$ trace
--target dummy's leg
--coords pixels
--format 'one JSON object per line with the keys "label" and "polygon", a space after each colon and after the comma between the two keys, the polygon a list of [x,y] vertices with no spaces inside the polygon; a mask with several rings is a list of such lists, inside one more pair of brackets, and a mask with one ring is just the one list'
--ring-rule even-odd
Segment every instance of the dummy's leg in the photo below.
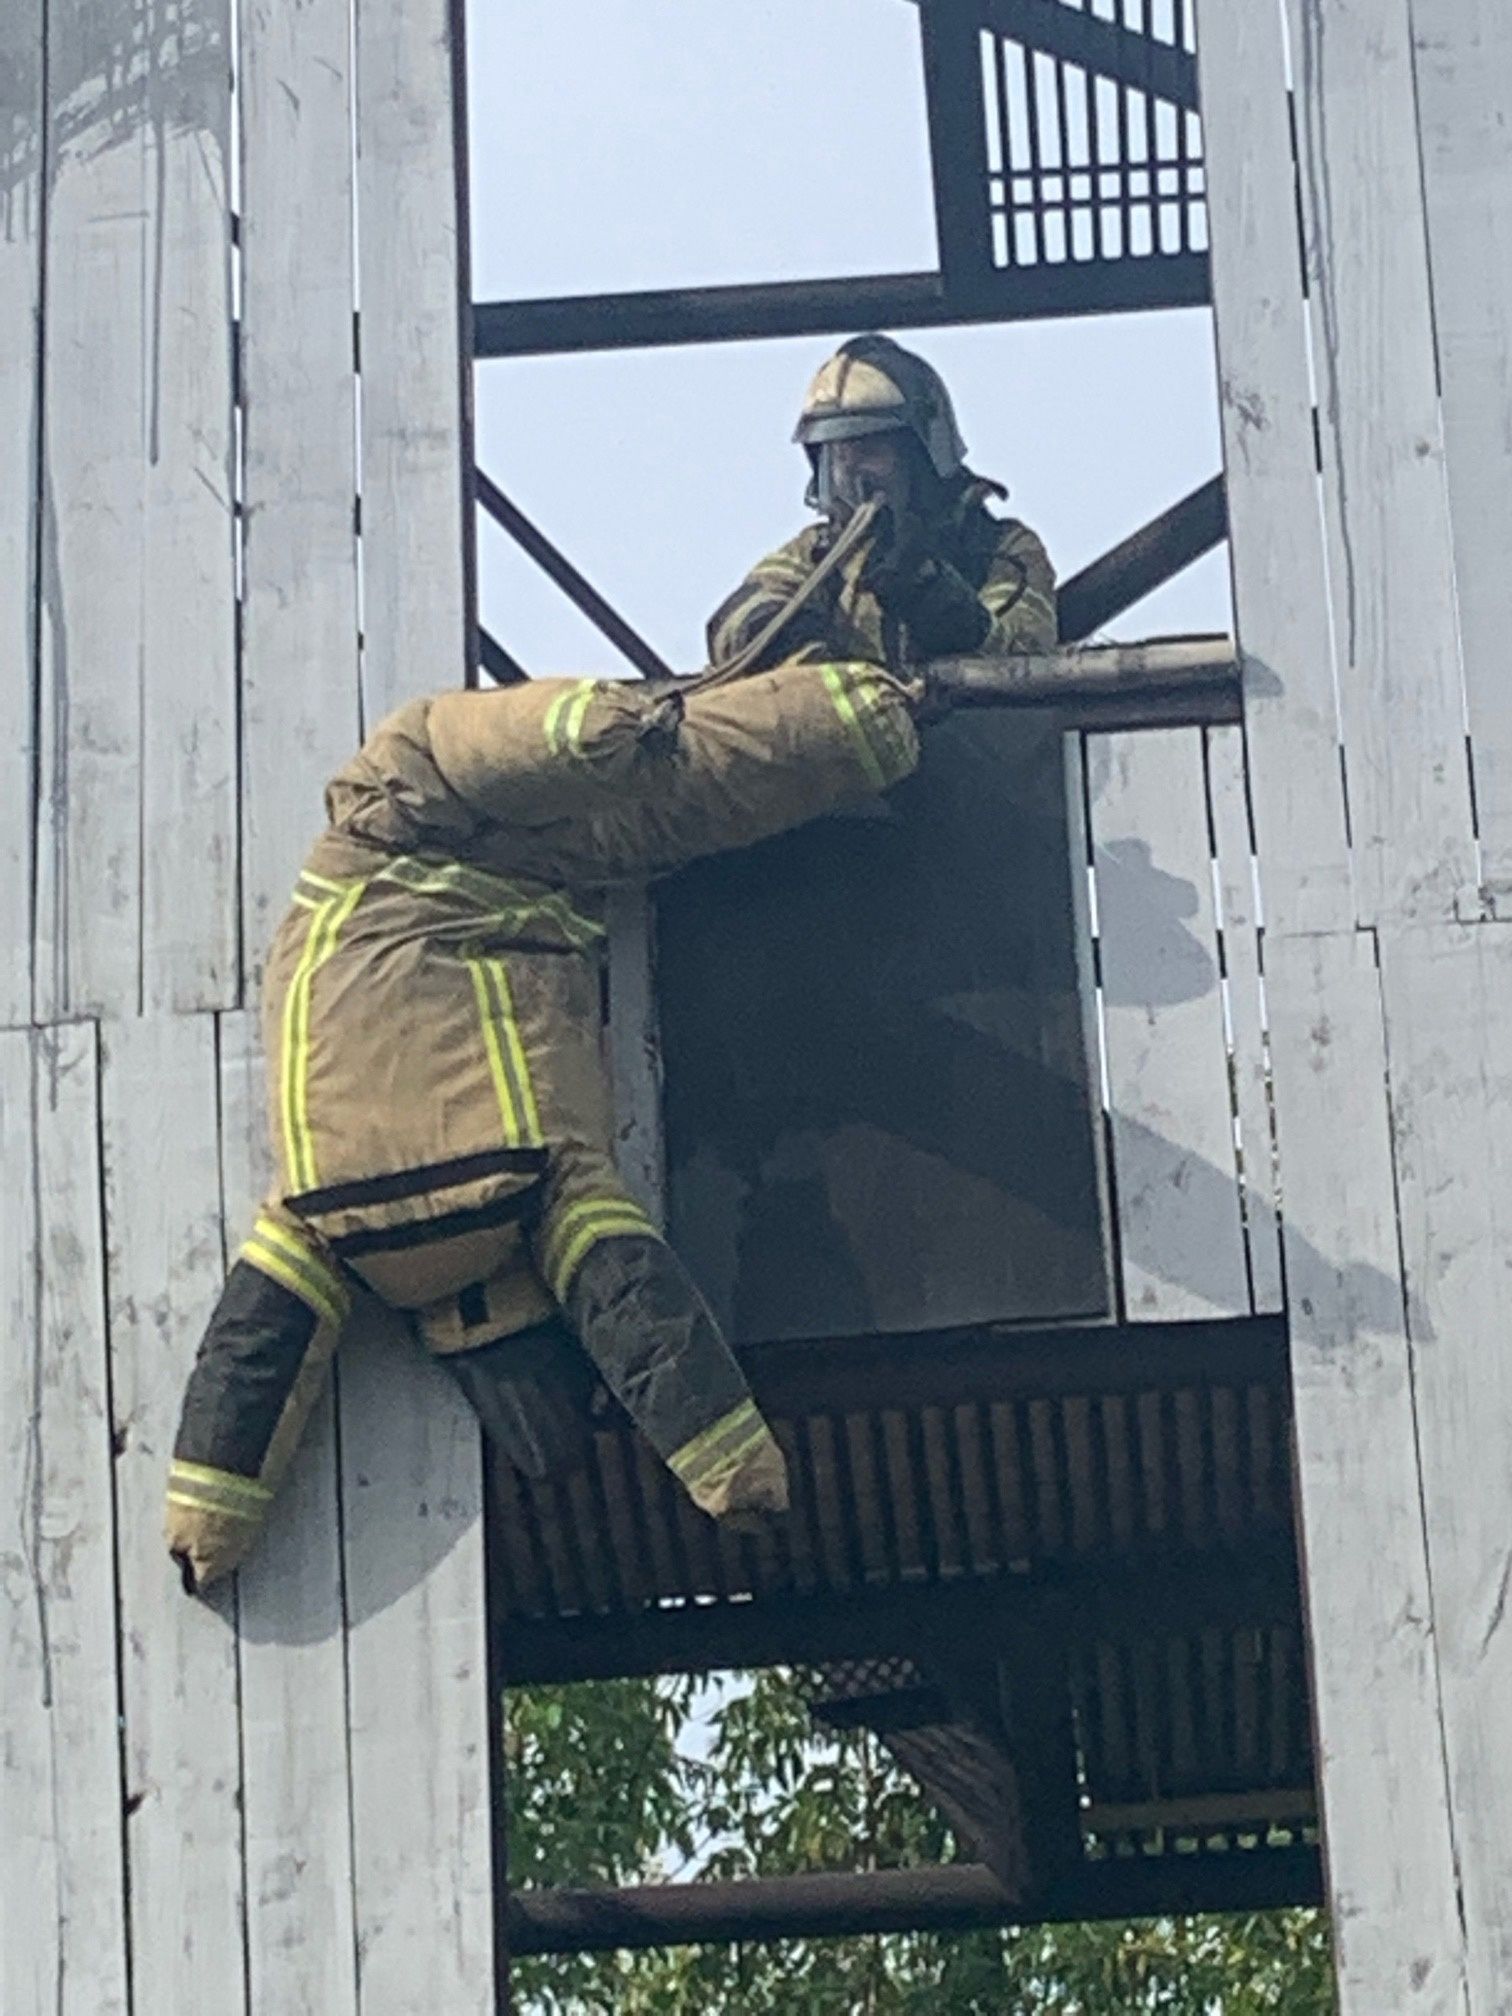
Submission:
{"label": "dummy's leg", "polygon": [[166,1537],[188,1592],[195,1593],[235,1569],[249,1555],[320,1390],[351,1300],[339,1270],[305,1227],[279,1206],[265,1207],[233,1267],[206,1330],[185,1393],[168,1483]]}
{"label": "dummy's leg", "polygon": [[421,1338],[459,1384],[490,1439],[519,1471],[535,1480],[567,1474],[584,1462],[590,1445],[592,1393],[596,1383],[593,1367],[533,1268],[522,1239],[511,1233],[505,1258],[490,1277],[416,1311]]}
{"label": "dummy's leg", "polygon": [[786,1461],[707,1305],[683,1266],[602,1162],[565,1160],[549,1181],[547,1205],[536,1233],[537,1265],[607,1385],[701,1510],[734,1526],[753,1524],[788,1509]]}

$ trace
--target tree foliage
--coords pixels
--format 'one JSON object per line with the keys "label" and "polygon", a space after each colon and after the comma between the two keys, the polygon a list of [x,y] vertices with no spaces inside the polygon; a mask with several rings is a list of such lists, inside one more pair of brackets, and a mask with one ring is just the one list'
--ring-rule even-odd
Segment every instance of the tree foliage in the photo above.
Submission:
{"label": "tree foliage", "polygon": [[[615,1883],[904,1866],[953,1858],[955,1846],[935,1812],[869,1735],[818,1733],[791,1677],[771,1671],[709,1690],[693,1680],[635,1680],[517,1691],[509,1699],[510,1881],[520,1885]],[[514,1969],[516,2007],[532,2016],[987,2016],[1312,2016],[1334,2011],[1326,1924],[1318,1913],[1300,1911],[1031,1929],[950,1936],[926,1934],[517,1960]]]}

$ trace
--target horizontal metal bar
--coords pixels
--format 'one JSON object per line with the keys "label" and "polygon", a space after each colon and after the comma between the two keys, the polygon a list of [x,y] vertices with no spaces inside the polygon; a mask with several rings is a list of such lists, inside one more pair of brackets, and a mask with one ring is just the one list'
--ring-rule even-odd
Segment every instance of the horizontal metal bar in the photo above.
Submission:
{"label": "horizontal metal bar", "polygon": [[[993,30],[1030,49],[1040,51],[1196,112],[1199,105],[1197,65],[1190,51],[1095,15],[1088,9],[1066,7],[1061,0],[970,0],[971,17],[978,27]],[[914,0],[928,11],[937,0]]]}
{"label": "horizontal metal bar", "polygon": [[1225,484],[1222,474],[1214,477],[1064,582],[1058,590],[1059,635],[1065,644],[1083,641],[1222,542],[1228,530]]}
{"label": "horizontal metal bar", "polygon": [[524,1889],[508,1895],[508,1947],[513,1954],[590,1952],[667,1946],[918,1931],[953,1932],[1024,1924],[1216,1911],[1256,1910],[1317,1903],[1321,1895],[1320,1857],[1315,1847],[1289,1846],[1193,1855],[1108,1858],[1070,1872],[1030,1909],[1012,1901],[987,1867],[977,1864],[599,1889]]}
{"label": "horizontal metal bar", "polygon": [[809,335],[847,334],[859,328],[919,329],[1202,305],[1211,299],[1207,254],[1179,253],[1105,261],[1072,261],[993,271],[975,288],[946,291],[938,272],[485,302],[474,305],[474,349],[478,359]]}
{"label": "horizontal metal bar", "polygon": [[1084,1824],[1089,1834],[1108,1834],[1159,1829],[1189,1832],[1246,1832],[1258,1826],[1307,1825],[1317,1821],[1317,1795],[1313,1785],[1288,1788],[1262,1788],[1250,1791],[1186,1795],[1128,1803],[1101,1803],[1094,1800],[1083,1811]]}
{"label": "horizontal metal bar", "polygon": [[1286,1323],[1280,1315],[1171,1322],[1063,1324],[772,1342],[741,1347],[740,1360],[764,1411],[781,1414],[844,1412],[874,1404],[876,1394],[886,1394],[889,1407],[950,1406],[964,1402],[1129,1394],[1162,1389],[1263,1385],[1285,1392],[1288,1375]]}
{"label": "horizontal metal bar", "polygon": [[919,1930],[956,1931],[1006,1923],[1014,1907],[994,1875],[983,1865],[969,1864],[930,1868],[608,1888],[519,1890],[509,1895],[507,1940],[511,1954],[592,1952],[687,1944]]}
{"label": "horizontal metal bar", "polygon": [[1130,712],[1119,725],[1137,725],[1141,704],[1158,699],[1167,709],[1165,718],[1192,722],[1232,721],[1241,718],[1241,689],[1236,647],[1226,635],[1209,637],[1068,648],[1050,653],[940,659],[928,668],[934,685],[954,707],[1051,708],[1070,726],[1083,726],[1080,709],[1089,702],[1105,716],[1125,702]]}
{"label": "horizontal metal bar", "polygon": [[489,515],[507,532],[601,633],[648,678],[671,678],[675,674],[649,643],[609,604],[545,534],[541,532],[480,468],[476,473],[477,498]]}
{"label": "horizontal metal bar", "polygon": [[1075,1564],[1047,1564],[1028,1572],[807,1596],[786,1593],[744,1601],[663,1606],[635,1613],[563,1618],[499,1617],[499,1662],[509,1685],[815,1664],[841,1659],[916,1655],[921,1645],[968,1642],[982,1650],[1026,1642],[1065,1645],[1204,1629],[1300,1625],[1300,1595],[1290,1537],[1258,1534],[1243,1549],[1141,1549]]}

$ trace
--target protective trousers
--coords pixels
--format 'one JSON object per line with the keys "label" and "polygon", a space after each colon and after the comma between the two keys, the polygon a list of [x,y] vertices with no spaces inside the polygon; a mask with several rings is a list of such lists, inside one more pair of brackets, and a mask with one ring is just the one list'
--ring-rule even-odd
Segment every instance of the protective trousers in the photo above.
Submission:
{"label": "protective trousers", "polygon": [[168,1543],[190,1594],[240,1563],[255,1541],[325,1379],[352,1298],[346,1279],[296,1223],[283,1214],[261,1213],[231,1271],[203,1339],[186,1391],[169,1474],[167,1518]]}
{"label": "protective trousers", "polygon": [[457,1379],[493,1440],[520,1471],[537,1478],[573,1468],[587,1450],[589,1413],[588,1363],[703,1511],[728,1522],[782,1511],[786,1506],[785,1463],[699,1290],[671,1249],[642,1221],[644,1229],[606,1232],[587,1248],[560,1290],[567,1327],[549,1322],[521,1331],[496,1331],[517,1306],[515,1286],[507,1273],[464,1290],[453,1302],[420,1313],[422,1335],[443,1345],[442,1361]]}
{"label": "protective trousers", "polygon": [[[447,1346],[442,1356],[490,1438],[516,1467],[537,1478],[575,1468],[588,1452],[595,1371],[702,1510],[737,1527],[787,1507],[785,1461],[696,1285],[642,1215],[627,1203],[625,1219],[586,1245],[561,1283],[561,1316],[500,1332],[541,1285],[528,1279],[524,1257],[420,1315],[422,1333]],[[261,1213],[217,1304],[188,1383],[169,1476],[168,1542],[191,1594],[239,1565],[254,1543],[323,1384],[351,1298],[343,1273],[297,1220],[270,1208]]]}

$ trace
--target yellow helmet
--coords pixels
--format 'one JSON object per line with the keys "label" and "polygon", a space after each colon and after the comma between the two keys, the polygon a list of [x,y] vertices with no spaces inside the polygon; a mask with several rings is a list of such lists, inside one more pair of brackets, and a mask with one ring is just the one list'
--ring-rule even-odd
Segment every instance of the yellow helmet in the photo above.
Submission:
{"label": "yellow helmet", "polygon": [[825,444],[898,429],[910,431],[920,443],[937,478],[949,479],[962,469],[966,450],[943,379],[927,362],[884,335],[866,334],[849,339],[821,369],[809,387],[793,439],[813,453]]}

